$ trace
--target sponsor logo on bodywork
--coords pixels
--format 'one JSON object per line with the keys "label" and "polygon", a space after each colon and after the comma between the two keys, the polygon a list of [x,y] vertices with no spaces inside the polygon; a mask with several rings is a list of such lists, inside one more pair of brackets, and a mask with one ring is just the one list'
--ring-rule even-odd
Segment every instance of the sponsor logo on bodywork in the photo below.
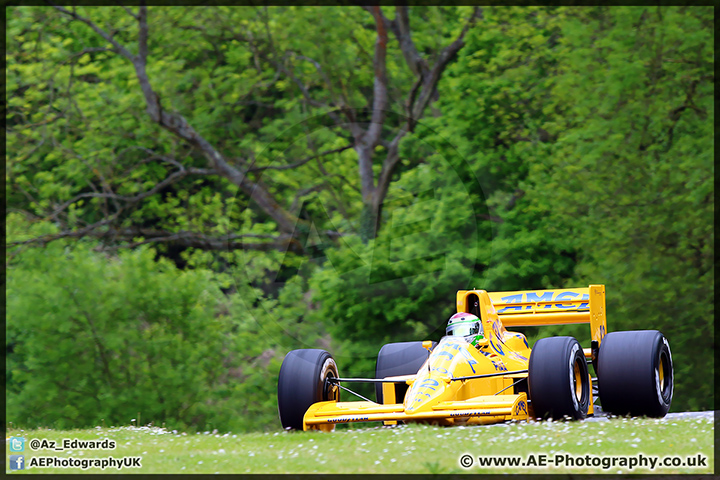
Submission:
{"label": "sponsor logo on bodywork", "polygon": [[496,371],[507,371],[507,367],[501,362],[493,360],[491,360],[494,367]]}
{"label": "sponsor logo on bodywork", "polygon": [[525,401],[520,401],[517,405],[515,411],[515,415],[519,415],[523,412],[526,416],[528,414],[527,410],[527,406]]}
{"label": "sponsor logo on bodywork", "polygon": [[370,418],[367,416],[348,416],[344,417],[340,417],[327,419],[329,423],[340,423],[358,421],[368,420]]}
{"label": "sponsor logo on bodywork", "polygon": [[[555,303],[544,305],[540,308],[570,308],[585,309],[589,308],[589,302],[583,302],[578,306],[560,303],[562,301],[575,300],[589,300],[589,294],[582,294],[570,291],[545,291],[540,295],[535,292],[527,292],[501,297],[502,303],[525,303],[558,301],[559,303]],[[506,313],[512,311],[520,312],[524,310],[531,310],[533,307],[529,305],[525,306],[517,305],[519,306],[506,306],[499,310],[498,313]]]}
{"label": "sponsor logo on bodywork", "polygon": [[492,412],[488,410],[483,410],[485,411],[471,411],[457,412],[453,412],[449,414],[449,417],[468,417],[488,415],[492,415]]}

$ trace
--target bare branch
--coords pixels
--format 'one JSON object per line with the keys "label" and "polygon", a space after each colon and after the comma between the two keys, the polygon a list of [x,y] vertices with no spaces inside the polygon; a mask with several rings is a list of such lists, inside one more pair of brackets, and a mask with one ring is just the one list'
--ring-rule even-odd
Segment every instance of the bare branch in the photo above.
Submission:
{"label": "bare branch", "polygon": [[128,204],[135,204],[165,188],[175,183],[188,175],[202,175],[215,174],[214,170],[199,169],[193,168],[186,169],[181,167],[181,169],[171,174],[163,180],[155,185],[150,189],[134,196],[125,196],[112,193],[82,193],[65,202],[51,213],[48,218],[53,219],[60,213],[71,205],[82,199],[89,198],[100,198],[111,199],[124,202]]}
{"label": "bare branch", "polygon": [[268,12],[267,5],[263,5],[263,10],[264,12],[263,21],[267,38],[269,44],[276,64],[278,61],[278,56],[269,27],[269,16]]}
{"label": "bare branch", "polygon": [[144,151],[151,156],[139,161],[132,167],[121,174],[120,177],[123,177],[139,166],[151,162],[149,161],[160,160],[174,166],[179,169],[185,168],[180,162],[175,159],[155,152],[148,148],[140,146],[131,146],[123,149],[115,155],[116,159],[129,150],[137,150]]}
{"label": "bare branch", "polygon": [[307,102],[312,105],[319,108],[329,108],[329,106],[312,98],[306,86],[296,77],[292,71],[287,69],[283,63],[282,60],[287,57],[288,51],[283,57],[283,59],[280,58],[275,47],[269,25],[269,16],[267,10],[267,5],[264,9],[263,21],[268,42],[273,57],[272,62],[278,70],[292,79],[297,85]]}
{"label": "bare branch", "polygon": [[411,69],[418,75],[418,79],[411,89],[406,105],[407,120],[387,147],[388,151],[384,160],[373,198],[373,206],[378,212],[387,193],[393,173],[400,159],[399,154],[399,143],[407,133],[414,130],[415,125],[435,93],[437,85],[444,70],[451,60],[464,45],[464,37],[479,15],[479,7],[475,7],[472,14],[455,40],[442,50],[433,68],[428,71],[427,66],[418,53],[410,37],[409,22],[407,14],[407,7],[397,7],[396,33],[407,62]]}
{"label": "bare branch", "polygon": [[449,45],[442,50],[435,64],[431,70],[429,77],[424,84],[417,101],[414,106],[411,117],[416,120],[420,118],[436,88],[442,74],[449,63],[464,45],[464,37],[467,32],[474,24],[480,13],[480,7],[474,7],[473,12],[467,21],[458,37]]}
{"label": "bare branch", "polygon": [[[79,155],[76,155],[89,170],[94,172],[99,177],[101,184],[102,191],[106,193],[114,193],[109,183],[103,174],[100,169],[94,168],[83,158]],[[118,202],[118,200],[114,198],[108,198],[111,200],[114,207],[117,212],[122,209]],[[103,205],[105,216],[109,215],[108,203],[107,198]],[[93,191],[97,193],[97,189],[93,183],[88,180],[88,183]],[[55,218],[56,214],[50,216],[50,218]]]}
{"label": "bare branch", "polygon": [[335,192],[335,188],[329,180],[333,177],[337,176],[338,177],[356,191],[360,193],[358,189],[354,185],[350,184],[347,179],[340,175],[335,174],[331,175],[327,171],[324,167],[320,158],[318,158],[317,161],[318,168],[325,180],[325,184],[330,187],[327,190],[335,201],[341,213],[345,219],[350,223],[350,219],[346,208],[342,201]]}
{"label": "bare branch", "polygon": [[248,169],[248,172],[251,172],[267,170],[284,170],[296,168],[303,165],[312,160],[320,157],[344,151],[353,147],[353,145],[351,144],[346,146],[331,150],[326,151],[315,155],[309,156],[295,163],[287,165],[277,166],[271,166],[257,167]]}
{"label": "bare branch", "polygon": [[[407,65],[416,76],[425,79],[430,78],[430,70],[426,61],[420,54],[412,39],[409,21],[408,6],[396,6],[396,18],[391,21],[380,13],[386,29],[392,30],[399,44]],[[363,7],[372,14],[372,7]]]}
{"label": "bare branch", "polygon": [[270,192],[246,178],[245,174],[230,165],[225,159],[208,141],[192,128],[184,117],[178,113],[164,111],[160,102],[160,97],[153,89],[146,71],[148,30],[147,17],[147,7],[140,6],[139,19],[139,56],[134,56],[110,35],[88,19],[80,16],[62,7],[54,6],[61,12],[87,24],[101,36],[112,43],[119,52],[132,62],[146,102],[148,113],[151,119],[177,136],[199,149],[209,161],[213,169],[236,185],[256,202],[261,209],[277,222],[281,231],[288,233],[294,231],[295,221],[285,210],[281,208]]}
{"label": "bare branch", "polygon": [[402,52],[408,66],[415,75],[419,77],[423,77],[427,78],[429,75],[429,68],[426,61],[420,55],[411,37],[411,33],[409,23],[408,6],[396,6],[396,20],[392,22],[393,30],[398,40]]}
{"label": "bare branch", "polygon": [[290,208],[291,211],[296,211],[299,199],[311,193],[321,190],[326,186],[324,181],[323,183],[310,187],[298,191],[294,197],[292,204]]}
{"label": "bare branch", "polygon": [[130,16],[137,20],[139,20],[139,16],[131,11],[129,7],[123,5],[118,2],[114,2],[116,3],[122,7]]}
{"label": "bare branch", "polygon": [[371,122],[362,140],[363,145],[371,148],[377,145],[383,127],[388,100],[386,62],[387,40],[387,33],[381,10],[379,6],[373,6],[373,11],[376,23],[377,36],[375,46],[375,52],[373,64],[375,75],[373,89],[373,109],[371,118]]}
{"label": "bare branch", "polygon": [[45,245],[50,242],[62,238],[80,238],[86,236],[98,236],[97,228],[106,226],[116,219],[120,212],[116,212],[115,214],[102,220],[89,225],[81,229],[72,231],[68,230],[55,234],[44,235],[39,237],[35,237],[27,240],[7,243],[6,246],[13,246],[35,244]]}
{"label": "bare branch", "polygon": [[[347,123],[343,122],[334,110],[330,110],[332,106],[321,102],[315,99],[310,95],[309,90],[300,79],[295,76],[292,70],[285,67],[281,62],[276,62],[276,68],[291,79],[297,85],[301,92],[307,103],[317,108],[327,109],[326,114],[338,125],[350,131],[355,139],[362,137],[365,133],[355,121],[351,110],[341,105],[340,109],[348,118],[351,122]],[[286,52],[286,55],[292,52]]]}
{"label": "bare branch", "polygon": [[139,14],[137,17],[139,25],[139,33],[138,42],[139,46],[138,55],[140,61],[145,65],[147,61],[148,47],[148,36],[147,13],[147,8],[142,1],[139,10]]}
{"label": "bare branch", "polygon": [[[332,95],[331,84],[329,78],[324,72],[318,62],[308,57],[290,52],[286,52],[281,58],[278,53],[273,40],[269,25],[269,16],[267,10],[267,6],[264,5],[262,18],[268,43],[270,47],[270,55],[272,58],[266,59],[275,66],[276,71],[281,73],[289,78],[297,85],[307,104],[317,108],[327,109],[326,114],[339,126],[349,131],[356,140],[363,136],[365,132],[355,121],[352,109],[348,108],[342,94],[342,83],[340,95],[342,102],[337,102],[331,98],[332,104],[327,104],[316,99],[310,94],[309,89],[294,73],[292,67],[288,68],[284,63],[289,54],[312,63],[323,78],[329,91]],[[337,107],[343,115],[347,117],[349,121],[348,123],[342,121],[333,107]]]}
{"label": "bare branch", "polygon": [[379,208],[380,204],[383,202],[389,188],[389,185],[395,168],[400,159],[399,152],[399,143],[408,131],[409,121],[408,124],[401,126],[400,130],[393,139],[388,147],[388,151],[383,163],[380,175],[378,179],[377,188],[377,192],[375,198],[376,208]]}
{"label": "bare branch", "polygon": [[424,75],[421,73],[411,90],[405,105],[406,115],[408,119],[407,123],[409,131],[413,131],[416,121],[417,120],[412,117],[413,107],[416,99],[417,93],[424,80]]}
{"label": "bare branch", "polygon": [[73,18],[74,19],[82,22],[89,26],[99,35],[114,46],[116,51],[133,62],[134,56],[125,47],[115,40],[114,36],[106,32],[93,22],[87,18],[81,16],[72,11],[70,11],[61,6],[57,6],[51,2],[48,2],[57,10]]}
{"label": "bare branch", "polygon": [[[291,235],[283,235],[277,236],[258,234],[236,234],[217,237],[187,231],[171,232],[159,230],[141,229],[125,229],[121,230],[109,229],[103,232],[97,230],[98,225],[94,224],[78,232],[68,230],[54,234],[34,238],[27,240],[8,243],[8,247],[32,244],[44,245],[55,240],[66,238],[76,238],[87,236],[104,239],[128,240],[141,237],[145,239],[101,249],[106,250],[116,250],[122,248],[131,248],[150,243],[171,243],[175,245],[188,248],[192,247],[210,250],[260,250],[265,251],[287,249],[293,239]],[[251,239],[253,238],[269,240],[265,242],[248,243],[243,239]],[[333,232],[337,235],[341,234]]]}
{"label": "bare branch", "polygon": [[[194,232],[182,231],[178,232],[148,231],[139,230],[135,231],[119,231],[111,230],[104,236],[119,238],[117,237],[130,238],[147,237],[144,239],[103,249],[106,250],[116,250],[122,248],[132,248],[146,244],[168,243],[185,248],[200,248],[206,250],[255,250],[266,251],[287,249],[292,239],[292,235],[283,235],[277,236],[254,234],[238,234],[215,237]],[[251,238],[266,238],[268,242],[261,242],[249,243],[243,240]]]}
{"label": "bare branch", "polygon": [[485,214],[478,214],[475,216],[481,218],[497,223],[504,223],[504,219],[498,216],[494,216]]}
{"label": "bare branch", "polygon": [[308,89],[294,74],[292,70],[286,68],[281,62],[277,64],[278,69],[293,80],[293,82],[297,85],[307,102],[311,105],[320,108],[330,108],[330,106],[315,99],[311,96]]}
{"label": "bare branch", "polygon": [[384,123],[388,99],[386,64],[387,34],[384,17],[379,6],[374,6],[369,8],[374,17],[377,32],[373,62],[374,74],[372,109],[370,124],[363,135],[356,139],[355,149],[358,155],[358,165],[361,182],[362,197],[365,204],[373,203],[375,196],[375,181],[372,166],[372,159],[375,146],[381,142],[381,135]]}
{"label": "bare branch", "polygon": [[5,210],[9,213],[16,213],[24,215],[27,219],[31,221],[35,221],[42,220],[42,218],[27,210],[21,209],[19,208],[9,207]]}
{"label": "bare branch", "polygon": [[[329,92],[332,93],[332,86],[331,82],[329,78],[316,60],[313,59],[304,55],[298,54],[292,52],[295,57],[309,62],[315,67],[317,71],[323,79]],[[336,102],[333,100],[334,103],[338,103]]]}
{"label": "bare branch", "polygon": [[87,47],[82,50],[78,52],[74,53],[69,56],[64,60],[58,64],[58,66],[62,65],[69,61],[88,53],[101,52],[105,52],[113,50],[108,48],[102,47]]}

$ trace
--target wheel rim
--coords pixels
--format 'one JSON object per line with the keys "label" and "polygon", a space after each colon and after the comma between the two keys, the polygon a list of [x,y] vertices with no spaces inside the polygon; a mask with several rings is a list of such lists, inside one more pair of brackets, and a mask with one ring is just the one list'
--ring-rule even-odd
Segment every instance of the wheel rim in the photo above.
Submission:
{"label": "wheel rim", "polygon": [[581,371],[579,363],[576,361],[574,364],[574,391],[576,398],[579,403],[582,402],[583,387]]}
{"label": "wheel rim", "polygon": [[659,391],[664,402],[669,402],[671,396],[672,384],[672,373],[670,365],[670,360],[666,351],[661,351],[658,363],[658,375]]}
{"label": "wheel rim", "polygon": [[660,387],[661,391],[664,391],[665,382],[664,375],[664,368],[662,356],[659,363],[659,377]]}
{"label": "wheel rim", "polygon": [[326,401],[330,400],[339,401],[339,387],[329,381],[330,376],[335,378],[339,377],[337,366],[332,358],[328,358],[324,364],[321,373],[321,378],[323,382],[323,400]]}

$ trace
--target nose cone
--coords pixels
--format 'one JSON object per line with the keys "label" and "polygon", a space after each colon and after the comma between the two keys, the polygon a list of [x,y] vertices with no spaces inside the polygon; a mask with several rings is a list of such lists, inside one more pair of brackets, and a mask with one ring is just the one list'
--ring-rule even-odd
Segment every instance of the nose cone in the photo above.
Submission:
{"label": "nose cone", "polygon": [[413,384],[405,400],[404,407],[406,413],[411,413],[422,412],[431,410],[433,405],[444,399],[448,384],[445,382],[444,378],[438,375],[432,374],[417,379]]}

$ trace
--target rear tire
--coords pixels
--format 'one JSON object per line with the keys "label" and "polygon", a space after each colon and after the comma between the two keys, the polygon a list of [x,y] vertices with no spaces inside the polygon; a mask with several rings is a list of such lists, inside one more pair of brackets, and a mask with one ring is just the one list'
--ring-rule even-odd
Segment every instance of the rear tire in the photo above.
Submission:
{"label": "rear tire", "polygon": [[[416,374],[428,356],[428,351],[422,346],[422,342],[400,342],[387,344],[383,346],[378,354],[376,366],[376,378],[384,378],[389,376],[410,375]],[[396,401],[401,404],[407,389],[407,385],[396,385]],[[382,388],[382,384],[376,382],[375,386],[377,403],[383,404]],[[432,349],[437,343],[432,341]]]}
{"label": "rear tire", "polygon": [[668,341],[658,330],[630,331],[609,333],[602,339],[598,357],[598,385],[600,400],[604,411],[616,415],[663,417],[667,414],[672,400],[674,385],[674,378],[672,358]]}
{"label": "rear tire", "polygon": [[582,349],[576,339],[572,337],[553,337],[538,340],[532,349],[528,369],[529,392],[535,416],[540,418],[551,417],[555,419],[560,419],[566,416],[576,419],[582,419],[587,416],[590,402],[590,384],[586,360]]}
{"label": "rear tire", "polygon": [[330,384],[327,380],[328,377],[339,377],[338,370],[334,360],[328,352],[320,349],[302,349],[290,351],[285,357],[280,370],[278,381],[278,410],[281,423],[284,429],[303,430],[303,418],[308,408],[314,403],[331,400],[339,401],[339,387]]}

